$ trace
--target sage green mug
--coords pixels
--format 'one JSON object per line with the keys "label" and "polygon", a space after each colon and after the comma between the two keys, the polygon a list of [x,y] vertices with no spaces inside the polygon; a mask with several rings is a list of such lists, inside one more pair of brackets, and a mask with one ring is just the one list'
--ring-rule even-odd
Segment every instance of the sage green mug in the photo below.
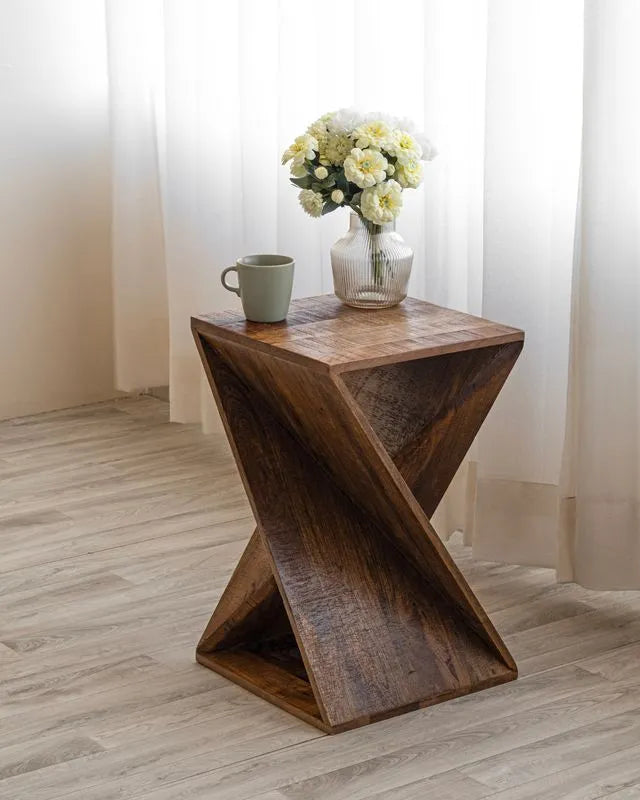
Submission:
{"label": "sage green mug", "polygon": [[[281,255],[265,254],[257,254],[239,258],[235,265],[222,270],[221,281],[224,288],[238,295],[241,299],[245,316],[249,321],[262,322],[278,322],[286,319],[291,297],[295,262],[293,258]],[[238,278],[238,287],[230,285],[225,281],[226,274],[236,271]]]}

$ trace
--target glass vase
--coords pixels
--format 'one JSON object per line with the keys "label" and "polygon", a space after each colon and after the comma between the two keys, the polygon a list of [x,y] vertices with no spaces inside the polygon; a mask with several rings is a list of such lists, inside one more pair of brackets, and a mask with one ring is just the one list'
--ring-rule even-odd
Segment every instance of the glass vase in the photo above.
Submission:
{"label": "glass vase", "polygon": [[335,294],[347,305],[362,308],[382,308],[396,305],[405,298],[413,260],[413,251],[395,231],[395,223],[377,225],[361,218],[357,213],[351,213],[349,231],[330,248]]}

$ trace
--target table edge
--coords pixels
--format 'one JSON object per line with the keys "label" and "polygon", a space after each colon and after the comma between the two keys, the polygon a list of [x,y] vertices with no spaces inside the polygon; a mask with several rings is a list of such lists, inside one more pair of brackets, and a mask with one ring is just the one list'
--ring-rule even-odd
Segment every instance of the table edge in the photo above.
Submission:
{"label": "table edge", "polygon": [[439,356],[455,352],[460,352],[522,341],[526,338],[523,330],[500,325],[506,332],[458,342],[444,343],[440,345],[430,345],[423,348],[391,355],[384,354],[342,363],[332,364],[258,340],[252,339],[241,333],[230,330],[197,316],[191,316],[191,331],[206,334],[212,338],[216,338],[260,352],[275,358],[301,365],[319,372],[334,374]]}

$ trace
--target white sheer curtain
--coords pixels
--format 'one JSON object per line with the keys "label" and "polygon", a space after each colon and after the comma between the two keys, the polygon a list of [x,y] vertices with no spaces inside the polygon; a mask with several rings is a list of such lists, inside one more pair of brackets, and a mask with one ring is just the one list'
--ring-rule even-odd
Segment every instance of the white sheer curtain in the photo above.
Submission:
{"label": "white sheer curtain", "polygon": [[574,266],[569,411],[561,483],[560,546],[558,566],[559,578],[598,588],[640,588],[640,483],[639,466],[640,440],[640,94],[640,3],[618,0],[586,4],[585,24],[584,125],[581,192]]}
{"label": "white sheer curtain", "polygon": [[479,557],[559,567],[559,577],[602,588],[640,587],[640,532],[638,528],[638,257],[640,221],[638,210],[638,48],[640,3],[630,0],[397,0],[392,9],[380,0],[325,0],[321,8],[307,0],[241,0],[231,3],[185,0],[107,0],[114,163],[114,273],[117,373],[121,389],[170,383],[172,419],[218,425],[189,332],[190,313],[234,305],[234,297],[219,287],[218,272],[242,253],[273,250],[295,255],[297,296],[331,291],[329,247],[348,224],[340,212],[315,221],[302,214],[278,155],[295,135],[323,111],[352,104],[413,117],[437,144],[441,155],[428,166],[425,187],[408,198],[397,226],[416,251],[411,294],[525,328],[527,337],[523,355],[436,517],[442,533],[462,527]]}

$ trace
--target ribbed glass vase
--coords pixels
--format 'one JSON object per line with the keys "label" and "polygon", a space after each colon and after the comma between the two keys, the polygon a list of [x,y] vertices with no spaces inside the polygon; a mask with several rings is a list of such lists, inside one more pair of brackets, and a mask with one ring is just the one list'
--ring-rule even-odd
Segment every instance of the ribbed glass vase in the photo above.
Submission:
{"label": "ribbed glass vase", "polygon": [[351,213],[349,231],[334,244],[330,251],[335,293],[346,305],[363,308],[383,308],[398,304],[405,298],[413,260],[413,251],[395,231],[395,223],[378,225],[362,219],[355,213]]}

